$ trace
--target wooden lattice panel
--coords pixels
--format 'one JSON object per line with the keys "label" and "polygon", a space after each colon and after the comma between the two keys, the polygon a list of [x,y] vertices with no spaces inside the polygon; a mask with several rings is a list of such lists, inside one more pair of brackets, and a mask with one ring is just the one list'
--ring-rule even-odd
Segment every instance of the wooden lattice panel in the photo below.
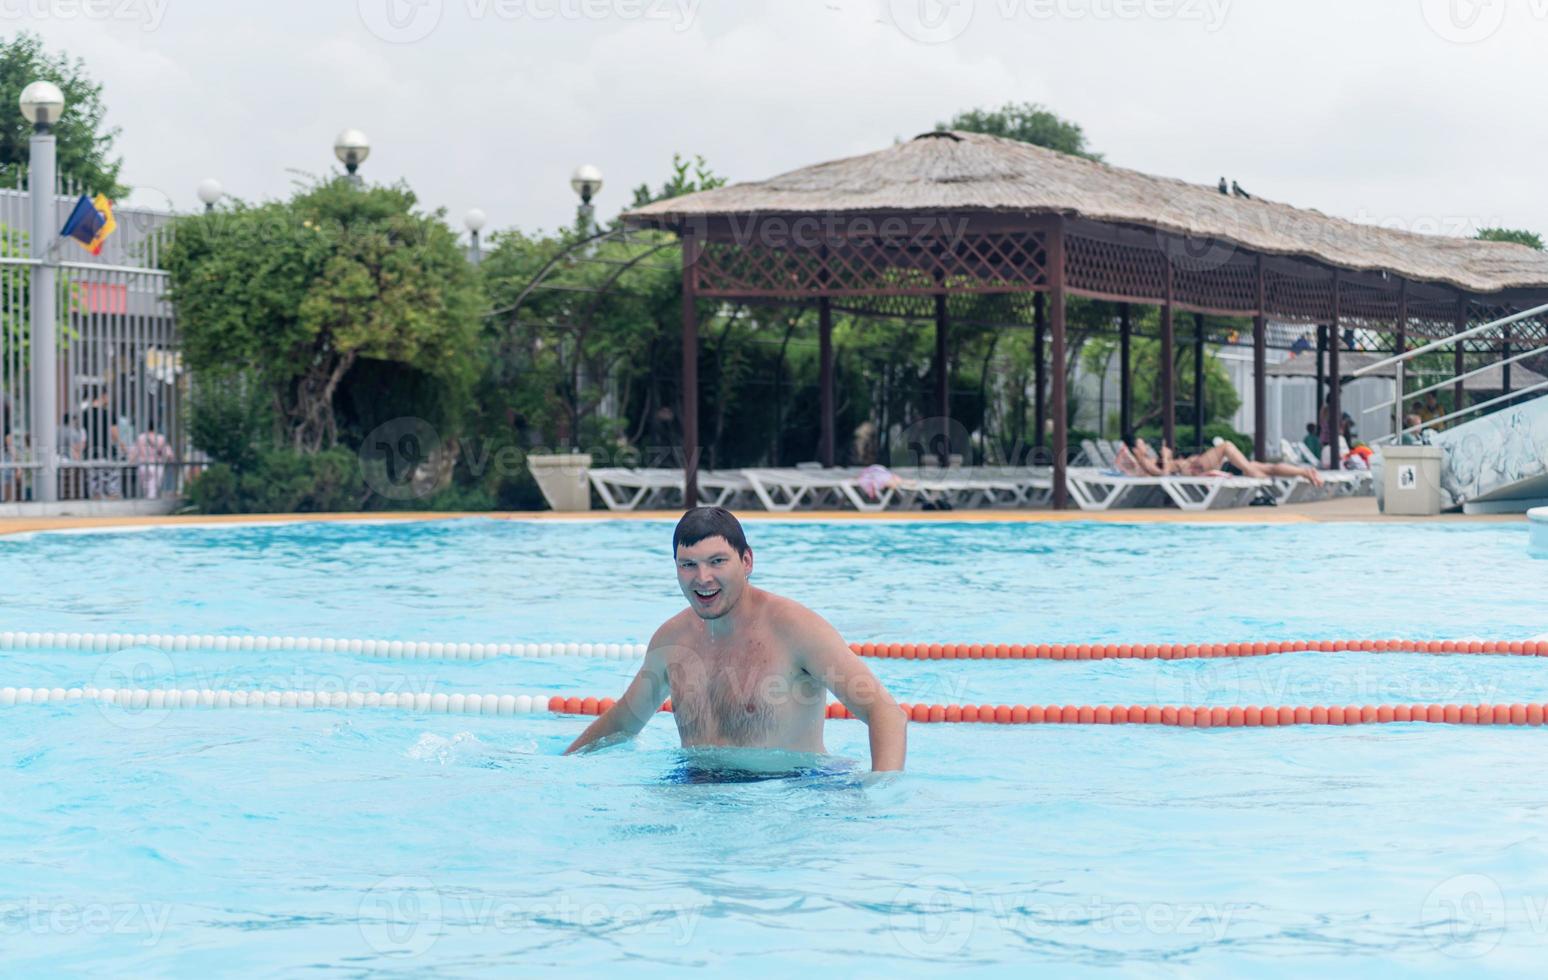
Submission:
{"label": "wooden lattice panel", "polygon": [[1027,291],[1045,286],[1046,250],[1041,232],[1017,232],[941,238],[888,239],[879,237],[841,238],[807,246],[775,246],[762,243],[706,242],[693,269],[695,288],[703,295],[732,297],[753,295],[786,297],[914,295]]}
{"label": "wooden lattice panel", "polygon": [[1174,262],[1174,300],[1181,305],[1239,312],[1244,315],[1254,315],[1257,309],[1257,271],[1255,261],[1245,256],[1233,256],[1230,260],[1214,265],[1196,260],[1180,259]]}
{"label": "wooden lattice panel", "polygon": [[1068,286],[1074,290],[1101,295],[1126,297],[1155,302],[1165,295],[1166,258],[1159,249],[1146,249],[1078,236],[1068,236],[1066,240],[1066,265]]}
{"label": "wooden lattice panel", "polygon": [[1395,284],[1392,288],[1380,288],[1357,283],[1343,282],[1340,288],[1340,319],[1361,321],[1372,329],[1388,324],[1395,324],[1399,313],[1400,292]]}
{"label": "wooden lattice panel", "polygon": [[1329,321],[1332,313],[1331,292],[1332,276],[1324,273],[1314,276],[1290,275],[1271,269],[1265,272],[1265,304],[1269,315],[1278,319],[1301,322],[1322,323]]}

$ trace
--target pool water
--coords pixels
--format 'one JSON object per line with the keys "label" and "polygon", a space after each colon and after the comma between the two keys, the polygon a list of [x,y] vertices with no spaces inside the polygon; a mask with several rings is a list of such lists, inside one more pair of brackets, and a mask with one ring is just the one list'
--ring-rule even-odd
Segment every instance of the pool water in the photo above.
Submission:
{"label": "pool water", "polygon": [[[583,718],[417,715],[394,711],[139,711],[79,703],[0,708],[0,971],[6,974],[521,975],[613,969],[660,976],[696,966],[752,976],[818,968],[840,975],[1042,972],[1052,975],[1466,976],[1527,973],[1548,953],[1548,731],[1427,726],[1210,730],[912,725],[907,774],[871,776],[863,724],[829,722],[826,757],[682,753],[669,718],[658,718],[635,743],[576,758],[560,757]],[[1525,525],[1124,526],[1100,524],[789,524],[750,523],[758,584],[811,604],[853,641],[1152,642],[1376,637],[1525,639],[1544,635],[1544,563],[1527,558]],[[665,524],[474,521],[393,525],[316,525],[0,538],[1,629],[335,636],[476,642],[641,640],[678,607]],[[900,700],[934,702],[1240,704],[1548,701],[1548,663],[1532,658],[1333,653],[1228,661],[870,662]],[[110,653],[29,649],[0,651],[0,686],[135,686],[617,695],[635,665],[602,659],[394,661],[341,653],[131,650]]]}

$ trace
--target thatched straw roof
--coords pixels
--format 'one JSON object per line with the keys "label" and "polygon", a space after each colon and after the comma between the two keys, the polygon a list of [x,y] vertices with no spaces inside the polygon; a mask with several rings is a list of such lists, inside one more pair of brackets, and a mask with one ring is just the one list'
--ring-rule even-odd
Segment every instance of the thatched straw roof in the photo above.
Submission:
{"label": "thatched straw roof", "polygon": [[1217,188],[1151,175],[1000,138],[967,132],[930,133],[878,152],[811,166],[762,181],[743,183],[654,203],[624,214],[630,224],[671,228],[686,221],[718,216],[931,212],[1052,213],[1155,229],[1201,239],[1220,239],[1262,253],[1306,257],[1348,270],[1385,271],[1416,281],[1444,283],[1481,295],[1509,288],[1548,287],[1548,255],[1523,246],[1401,231],[1365,225],[1266,200],[1222,195]]}

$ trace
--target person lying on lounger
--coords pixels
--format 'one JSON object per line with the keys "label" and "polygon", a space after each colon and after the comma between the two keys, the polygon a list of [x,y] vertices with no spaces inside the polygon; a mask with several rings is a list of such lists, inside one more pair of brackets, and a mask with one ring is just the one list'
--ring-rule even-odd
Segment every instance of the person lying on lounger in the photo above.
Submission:
{"label": "person lying on lounger", "polygon": [[[1320,488],[1324,482],[1317,469],[1284,463],[1258,463],[1250,460],[1232,443],[1226,440],[1204,452],[1192,457],[1174,457],[1169,446],[1163,445],[1159,460],[1145,441],[1131,436],[1125,447],[1133,446],[1130,457],[1146,476],[1170,475],[1200,477],[1214,474],[1231,475],[1232,470],[1243,476],[1259,479],[1275,477],[1300,477]],[[1120,466],[1124,459],[1120,455]]]}
{"label": "person lying on lounger", "polygon": [[594,722],[568,747],[566,754],[636,735],[659,710],[669,693],[682,747],[764,748],[814,754],[826,753],[822,738],[829,690],[854,716],[868,724],[873,771],[896,771],[904,769],[907,721],[895,700],[834,628],[818,614],[793,601],[750,585],[754,555],[735,516],[721,507],[703,507],[687,512],[674,531],[673,548],[679,586],[690,605],[663,624],[651,639],[643,667],[617,703]]}

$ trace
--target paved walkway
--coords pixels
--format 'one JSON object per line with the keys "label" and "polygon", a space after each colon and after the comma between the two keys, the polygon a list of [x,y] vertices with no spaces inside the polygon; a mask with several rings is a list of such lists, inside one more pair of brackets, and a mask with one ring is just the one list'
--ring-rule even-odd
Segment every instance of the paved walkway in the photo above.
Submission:
{"label": "paved walkway", "polygon": [[[1199,513],[1157,508],[1088,513],[1077,511],[1056,512],[1045,510],[1013,511],[894,512],[864,515],[850,511],[779,514],[744,510],[737,515],[746,521],[909,521],[922,523],[1095,521],[1108,523],[1271,524],[1353,522],[1396,523],[1434,522],[1523,523],[1525,515],[1466,516],[1452,513],[1429,518],[1381,516],[1374,498],[1347,498],[1289,506],[1249,508]],[[485,519],[558,521],[675,520],[682,515],[675,511],[620,513],[597,511],[579,514],[534,513],[386,513],[136,517],[68,517],[0,518],[0,535],[41,530],[127,528],[154,526],[204,526],[353,521],[386,522],[480,518]]]}

